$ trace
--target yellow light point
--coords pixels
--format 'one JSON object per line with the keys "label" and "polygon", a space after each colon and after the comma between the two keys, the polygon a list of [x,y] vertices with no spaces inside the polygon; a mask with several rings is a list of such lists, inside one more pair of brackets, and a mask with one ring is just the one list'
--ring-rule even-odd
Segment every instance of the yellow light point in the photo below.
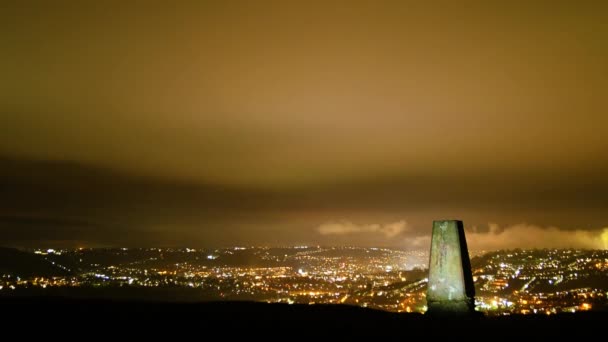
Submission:
{"label": "yellow light point", "polygon": [[581,306],[581,310],[590,310],[592,306],[590,305],[592,304],[584,303]]}

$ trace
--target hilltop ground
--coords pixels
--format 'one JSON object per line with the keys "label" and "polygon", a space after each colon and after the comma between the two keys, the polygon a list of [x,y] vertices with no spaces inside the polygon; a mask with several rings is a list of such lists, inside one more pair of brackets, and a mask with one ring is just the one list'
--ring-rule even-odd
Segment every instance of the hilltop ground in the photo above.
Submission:
{"label": "hilltop ground", "polygon": [[363,336],[368,337],[391,336],[403,338],[418,336],[449,336],[485,340],[509,336],[523,338],[530,336],[602,336],[608,316],[605,312],[568,314],[547,316],[530,316],[450,318],[434,318],[419,314],[398,314],[342,305],[294,305],[239,302],[187,303],[149,302],[71,299],[52,297],[6,298],[0,298],[0,318],[5,332],[30,336],[39,334],[48,335],[92,334],[105,338],[132,335],[140,338],[146,336],[158,338],[162,336],[192,336],[198,339],[207,339],[213,336],[226,338],[260,336],[294,338],[305,336],[315,336],[319,338],[326,336]]}

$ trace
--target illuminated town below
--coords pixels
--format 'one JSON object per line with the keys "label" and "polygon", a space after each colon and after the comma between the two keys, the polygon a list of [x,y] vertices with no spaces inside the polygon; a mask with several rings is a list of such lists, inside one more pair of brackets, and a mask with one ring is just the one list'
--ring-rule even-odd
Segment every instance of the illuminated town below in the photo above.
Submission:
{"label": "illuminated town below", "polygon": [[[425,312],[426,299],[428,251],[406,251],[380,248],[299,246],[282,248],[238,247],[219,249],[182,249],[160,248],[132,249],[86,249],[66,250],[40,249],[17,253],[26,260],[22,272],[17,261],[13,270],[0,269],[0,296],[41,295],[101,297],[150,300],[207,301],[242,300],[274,303],[325,304],[346,304],[397,312]],[[543,250],[471,251],[471,261],[476,291],[476,309],[490,315],[529,314],[552,314],[602,309],[608,307],[608,250],[569,250],[541,249]],[[39,262],[33,269],[31,263]]]}

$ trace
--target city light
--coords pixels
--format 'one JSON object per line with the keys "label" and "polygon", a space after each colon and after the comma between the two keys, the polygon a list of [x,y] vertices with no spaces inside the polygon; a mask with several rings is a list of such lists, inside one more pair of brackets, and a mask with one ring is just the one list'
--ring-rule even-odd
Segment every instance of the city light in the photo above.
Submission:
{"label": "city light", "polygon": [[[47,276],[25,276],[17,272],[0,274],[0,294],[37,288],[47,291],[63,287],[106,289],[117,292],[124,288],[162,288],[184,292],[179,296],[192,301],[221,300],[248,300],[274,303],[307,304],[345,304],[396,312],[425,312],[428,277],[427,265],[429,256],[427,251],[407,251],[377,248],[339,247],[309,247],[300,246],[287,248],[243,247],[210,250],[186,248],[182,249],[159,248],[137,249],[87,249],[63,250],[39,249],[32,252],[58,274]],[[471,261],[476,292],[475,302],[476,310],[489,315],[524,314],[553,314],[564,312],[588,311],[606,304],[607,293],[605,288],[596,288],[593,284],[606,283],[608,264],[608,251],[594,250],[548,250],[520,250],[483,253],[471,251]]]}

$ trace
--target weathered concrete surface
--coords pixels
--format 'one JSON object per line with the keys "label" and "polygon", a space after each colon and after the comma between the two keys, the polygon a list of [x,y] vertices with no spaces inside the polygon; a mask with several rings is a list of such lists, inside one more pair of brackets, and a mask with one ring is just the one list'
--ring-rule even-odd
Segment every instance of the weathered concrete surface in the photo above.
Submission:
{"label": "weathered concrete surface", "polygon": [[429,278],[427,294],[427,300],[428,314],[448,315],[470,314],[474,312],[474,289],[468,252],[462,221],[452,220],[433,221],[429,269]]}

